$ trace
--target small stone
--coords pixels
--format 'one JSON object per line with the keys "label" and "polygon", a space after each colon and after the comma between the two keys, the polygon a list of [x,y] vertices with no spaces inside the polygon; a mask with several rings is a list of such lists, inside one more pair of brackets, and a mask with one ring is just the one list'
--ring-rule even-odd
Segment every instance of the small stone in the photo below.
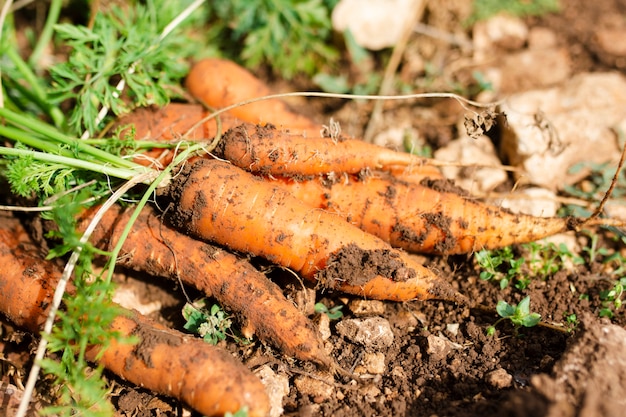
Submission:
{"label": "small stone", "polygon": [[372,403],[370,402],[375,402],[377,397],[381,394],[381,390],[375,386],[374,385],[370,385],[363,388],[362,387],[361,393],[366,401]]}
{"label": "small stone", "polygon": [[315,402],[319,402],[319,400],[327,400],[331,398],[334,391],[332,376],[329,379],[328,375],[320,376],[322,380],[304,375],[294,378],[294,384],[300,393],[311,396],[315,399]]}
{"label": "small stone", "polygon": [[388,321],[380,317],[373,317],[366,319],[344,319],[336,325],[337,332],[342,336],[351,341],[373,349],[380,349],[389,347],[393,342],[394,336]]}
{"label": "small stone", "polygon": [[560,206],[555,193],[547,189],[536,187],[532,187],[511,194],[511,197],[504,198],[496,202],[497,205],[510,210],[515,213],[520,213],[532,215],[538,217],[555,217]]}
{"label": "small stone", "polygon": [[348,306],[351,312],[356,316],[365,316],[380,315],[384,314],[385,310],[385,305],[382,301],[376,300],[370,300],[357,299],[350,301]]}
{"label": "small stone", "polygon": [[416,0],[340,0],[333,10],[332,15],[332,28],[339,32],[350,30],[357,44],[368,49],[377,50],[394,46],[400,38],[404,28],[415,16],[414,8],[417,4]]}
{"label": "small stone", "polygon": [[363,359],[363,363],[367,372],[374,375],[383,374],[386,370],[385,359],[385,355],[380,352],[365,352]]}
{"label": "small stone", "polygon": [[280,417],[283,413],[283,398],[289,394],[289,379],[286,375],[276,374],[268,365],[264,365],[254,372],[263,384],[268,395],[270,403],[270,411],[268,415],[270,417]]}
{"label": "small stone", "polygon": [[317,324],[318,330],[323,340],[325,341],[329,339],[331,335],[330,323],[330,319],[327,314],[317,314],[315,319]]}
{"label": "small stone", "polygon": [[596,33],[596,37],[599,47],[605,52],[612,55],[622,57],[626,56],[626,43],[623,41],[626,37],[626,28],[616,28],[614,29],[599,29]]}
{"label": "small stone", "polygon": [[445,338],[430,334],[427,338],[428,345],[426,351],[427,354],[432,358],[438,360],[444,359],[450,351],[451,347],[449,341]]}
{"label": "small stone", "polygon": [[498,389],[502,389],[510,387],[512,385],[513,377],[505,370],[500,368],[486,374],[485,379],[488,384],[494,388]]}
{"label": "small stone", "polygon": [[492,52],[494,46],[509,50],[514,50],[522,48],[526,42],[528,35],[528,28],[522,19],[514,16],[504,14],[500,14],[484,21],[478,22],[474,25],[473,32],[474,48],[483,53]]}
{"label": "small stone", "polygon": [[443,167],[442,171],[445,177],[454,180],[456,184],[473,193],[483,193],[491,191],[508,179],[505,170],[490,168],[491,165],[495,167],[503,165],[497,155],[492,142],[485,134],[474,138],[467,136],[465,128],[461,127],[460,132],[464,132],[462,136],[435,152],[434,158],[441,161],[455,162],[463,166],[449,166]]}

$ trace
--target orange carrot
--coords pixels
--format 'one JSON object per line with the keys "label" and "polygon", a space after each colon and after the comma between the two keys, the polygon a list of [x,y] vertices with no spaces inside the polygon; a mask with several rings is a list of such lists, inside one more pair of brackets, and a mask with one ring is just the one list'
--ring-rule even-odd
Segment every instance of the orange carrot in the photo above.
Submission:
{"label": "orange carrot", "polygon": [[235,250],[265,257],[272,262],[298,272],[307,279],[316,280],[327,287],[370,298],[400,301],[418,299],[465,300],[449,284],[405,253],[391,248],[387,243],[346,222],[340,217],[322,210],[311,208],[281,188],[272,185],[225,162],[214,160],[201,160],[188,166],[173,181],[167,194],[175,200],[175,211],[171,217],[173,224],[199,238],[213,241]]}
{"label": "orange carrot", "polygon": [[[312,207],[320,208],[339,215],[360,228],[383,239],[395,247],[418,253],[441,254],[453,254],[468,253],[483,249],[495,249],[513,244],[535,241],[564,231],[576,229],[584,220],[568,218],[544,218],[512,213],[503,209],[472,200],[468,196],[398,180],[383,173],[361,178],[346,175],[331,184],[327,179],[297,180],[290,178],[272,178],[267,181],[283,188]],[[608,224],[611,220],[599,219],[592,224]]]}
{"label": "orange carrot", "polygon": [[[195,287],[209,296],[214,296],[222,306],[236,313],[246,322],[247,331],[256,333],[260,339],[274,344],[288,355],[329,367],[332,362],[324,350],[321,337],[312,324],[284,295],[278,286],[257,270],[247,261],[215,246],[194,239],[164,225],[152,208],[145,208],[133,226],[132,231],[124,243],[119,258],[121,265],[153,275],[167,277]],[[116,243],[133,210],[124,210],[114,205],[105,215],[92,236],[92,240],[96,246],[104,250],[111,250]],[[86,224],[90,219],[91,210],[83,218],[82,224]]]}
{"label": "orange carrot", "polygon": [[243,124],[226,132],[215,151],[217,155],[246,170],[273,175],[312,175],[333,173],[358,173],[367,169],[385,169],[415,167],[434,164],[434,161],[423,158],[407,153],[398,152],[382,147],[354,139],[336,140],[318,137],[307,137],[285,133],[271,126]]}
{"label": "orange carrot", "polygon": [[[186,79],[186,89],[195,97],[208,106],[219,109],[251,99],[269,95],[273,92],[261,81],[248,71],[231,61],[214,58],[208,58],[195,63],[192,67]],[[231,114],[242,120],[253,123],[273,123],[282,129],[286,128],[295,133],[305,133],[318,135],[322,126],[308,118],[291,110],[283,100],[277,99],[270,99],[252,103],[230,110]]]}
{"label": "orange carrot", "polygon": [[[87,354],[88,359],[95,360],[99,352],[103,355],[97,361],[122,378],[158,393],[176,397],[206,416],[218,416],[229,412],[233,413],[245,406],[249,408],[249,415],[264,417],[269,410],[269,402],[263,386],[255,376],[229,353],[195,338],[157,324],[136,312],[128,311],[126,316],[114,318],[111,328],[123,337],[134,336],[140,338],[137,346],[114,342],[102,353],[98,346],[89,347]],[[0,230],[0,261],[3,266],[0,276],[0,311],[12,322],[33,332],[39,332],[47,314],[55,287],[61,272],[57,265],[45,260],[28,249],[31,244],[22,240],[26,233],[16,221],[3,221]]]}

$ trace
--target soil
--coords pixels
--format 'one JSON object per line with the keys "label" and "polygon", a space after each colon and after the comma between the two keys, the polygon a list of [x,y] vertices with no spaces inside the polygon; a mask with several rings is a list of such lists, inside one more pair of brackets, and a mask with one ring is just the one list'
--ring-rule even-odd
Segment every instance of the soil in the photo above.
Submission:
{"label": "soil", "polygon": [[[220,343],[254,370],[264,366],[289,380],[289,392],[281,399],[285,416],[427,416],[474,417],[505,416],[580,416],[593,417],[621,415],[626,405],[624,349],[626,320],[623,309],[607,305],[600,295],[614,287],[616,265],[603,262],[603,255],[590,259],[588,250],[585,263],[560,270],[542,279],[532,278],[524,289],[517,289],[515,279],[503,290],[497,281],[480,279],[474,256],[416,257],[420,261],[441,274],[474,303],[472,308],[443,302],[359,303],[357,298],[330,292],[317,292],[313,301],[342,307],[343,317],[330,323],[320,316],[311,314],[321,330],[327,330],[326,346],[343,370],[353,374],[330,376],[311,365],[287,358],[270,346],[255,342],[244,347],[230,340]],[[623,29],[626,0],[563,1],[561,13],[524,19],[529,28],[547,28],[556,35],[557,45],[567,49],[571,74],[586,71],[624,71],[626,59],[598,46],[597,29],[602,25]],[[385,124],[418,124],[428,144],[435,150],[449,142],[457,133],[460,112],[458,104],[435,101],[384,107]],[[3,320],[0,345],[0,415],[11,415],[19,398],[20,386],[29,367],[34,339]],[[112,387],[112,400],[119,416],[183,416],[185,407],[169,398],[157,396],[107,374]],[[142,304],[158,301],[161,308],[151,315],[171,326],[182,328],[180,313],[185,298],[179,286],[174,292],[169,282],[161,282],[129,271],[118,278],[120,285],[132,287]],[[508,321],[498,322],[494,336],[486,332],[499,318],[494,308],[500,299],[514,305],[530,295],[532,311],[541,314],[540,326],[516,328]],[[347,103],[340,106],[331,101],[319,113],[331,109],[332,115],[357,137],[364,131],[371,104]],[[448,0],[431,9],[424,21],[452,34],[463,30],[459,2]],[[408,45],[452,67],[465,56],[460,48],[419,38]],[[387,339],[378,343],[373,336],[360,340],[341,329],[349,319],[361,324],[374,317],[388,323]],[[285,292],[310,313],[312,288],[305,291],[289,274],[274,271],[271,276],[285,288]],[[599,247],[623,252],[613,231],[597,229]],[[400,73],[404,80],[413,80],[418,53],[407,50]],[[454,80],[469,91],[475,86],[462,70],[450,71],[434,84]],[[44,379],[39,386],[38,406],[48,402],[50,382]],[[494,49],[492,60],[503,62],[511,51],[504,48]],[[588,247],[593,243],[588,235],[580,234],[575,238],[581,247]],[[600,318],[600,312],[607,307],[613,310],[613,318]],[[513,247],[519,257],[527,254],[520,246]],[[520,83],[518,91],[529,86]],[[199,294],[186,290],[191,297]],[[497,146],[497,131],[493,139]]]}

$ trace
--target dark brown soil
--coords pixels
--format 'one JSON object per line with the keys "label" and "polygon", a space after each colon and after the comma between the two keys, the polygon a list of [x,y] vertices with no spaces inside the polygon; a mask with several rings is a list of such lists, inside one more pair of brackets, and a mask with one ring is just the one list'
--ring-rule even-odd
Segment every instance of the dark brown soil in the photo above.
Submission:
{"label": "dark brown soil", "polygon": [[[611,319],[600,318],[600,311],[607,307],[600,294],[613,287],[615,265],[602,263],[602,255],[590,260],[585,253],[587,263],[560,271],[543,279],[533,278],[525,289],[516,289],[513,282],[503,290],[497,282],[481,280],[473,256],[420,257],[426,265],[436,270],[474,303],[473,309],[442,302],[383,303],[384,310],[370,313],[389,322],[393,338],[392,344],[362,344],[341,335],[337,328],[340,321],[331,321],[327,346],[341,368],[354,373],[354,377],[336,376],[330,390],[300,389],[294,383],[295,379],[315,372],[313,365],[290,360],[272,348],[256,342],[245,347],[230,342],[222,344],[253,369],[267,365],[278,374],[289,377],[290,391],[283,400],[284,414],[291,416],[443,416],[458,417],[524,416],[575,416],[598,417],[621,415],[626,406],[624,349],[626,318],[623,309],[612,307],[614,315]],[[626,59],[599,48],[596,34],[599,27],[625,28],[626,0],[562,1],[562,13],[525,20],[530,27],[547,27],[556,34],[558,44],[568,48],[572,72],[626,70]],[[0,417],[14,409],[17,395],[14,386],[19,386],[30,364],[31,337],[3,321],[0,334]],[[110,376],[114,401],[119,416],[181,416],[183,406],[168,398],[157,396]],[[180,287],[173,291],[170,284],[131,275],[123,279],[145,294],[145,302],[162,299],[161,321],[180,326],[179,312],[184,300]],[[433,147],[443,146],[454,134],[458,120],[447,112],[459,114],[455,104],[421,103],[432,106],[423,116],[425,137]],[[531,299],[531,310],[542,315],[542,325],[530,328],[515,328],[507,321],[499,323],[493,336],[487,335],[487,329],[499,319],[494,309],[499,299],[515,304],[528,295]],[[316,299],[330,307],[343,304],[344,319],[365,319],[351,304],[356,298],[329,292],[317,293]],[[274,277],[295,301],[305,299],[301,283],[295,282],[292,275],[275,272]],[[613,232],[598,229],[600,246],[621,251]],[[365,358],[383,354],[384,370],[372,372]],[[341,120],[348,112],[367,113],[367,108],[348,103],[336,115]],[[453,60],[460,52],[445,48],[441,60]],[[432,24],[450,15],[431,11]],[[410,77],[410,62],[406,62],[401,74]],[[589,238],[579,235],[582,248],[590,244]],[[494,51],[494,60],[503,58],[507,51]],[[453,6],[455,1],[447,1],[436,7]],[[358,127],[362,129],[365,123],[360,113]],[[38,400],[42,404],[48,398],[44,392]],[[410,113],[397,110],[397,114],[412,117]]]}

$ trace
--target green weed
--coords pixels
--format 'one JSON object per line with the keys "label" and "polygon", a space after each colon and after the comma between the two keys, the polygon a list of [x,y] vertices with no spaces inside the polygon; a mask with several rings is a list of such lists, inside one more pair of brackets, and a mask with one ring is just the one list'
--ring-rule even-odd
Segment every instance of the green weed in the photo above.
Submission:
{"label": "green weed", "polygon": [[337,1],[307,0],[217,0],[208,3],[211,27],[208,38],[222,51],[235,59],[243,61],[245,66],[254,68],[264,64],[270,65],[273,70],[284,78],[289,79],[298,74],[312,75],[327,63],[337,58],[338,54],[328,41],[331,34],[330,12]]}
{"label": "green weed", "polygon": [[343,305],[338,305],[333,307],[329,309],[325,304],[319,302],[314,305],[315,313],[322,314],[326,314],[330,320],[337,320],[344,316],[342,311]]}
{"label": "green weed", "polygon": [[509,304],[505,301],[501,300],[497,302],[496,310],[500,317],[493,325],[487,328],[487,335],[495,335],[495,327],[501,322],[508,319],[513,325],[517,332],[520,327],[534,327],[540,322],[541,316],[537,313],[530,313],[530,296],[527,296],[518,303],[520,304],[514,305]]}
{"label": "green weed", "polygon": [[485,20],[499,13],[507,13],[511,15],[521,17],[543,15],[548,13],[557,12],[560,10],[559,0],[474,0],[473,3],[472,15],[467,23],[468,27],[478,21]]}

